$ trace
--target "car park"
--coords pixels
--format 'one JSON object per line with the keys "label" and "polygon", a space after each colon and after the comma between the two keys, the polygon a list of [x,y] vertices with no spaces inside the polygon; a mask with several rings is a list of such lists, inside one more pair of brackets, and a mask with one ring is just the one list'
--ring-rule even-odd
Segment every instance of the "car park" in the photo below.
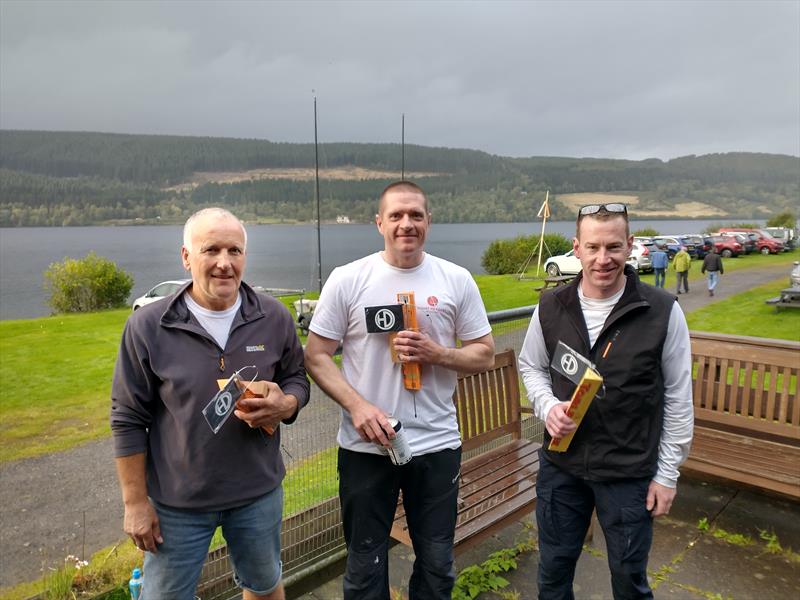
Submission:
{"label": "car park", "polygon": [[729,236],[715,236],[710,238],[713,242],[717,253],[725,258],[736,257],[743,253],[744,251],[742,244],[737,241],[735,237]]}
{"label": "car park", "polygon": [[180,280],[170,280],[159,283],[142,296],[136,298],[132,304],[132,310],[135,311],[141,307],[173,294],[185,284],[189,282],[189,279],[182,279]]}
{"label": "car park", "polygon": [[784,250],[784,246],[782,242],[772,237],[769,233],[762,229],[726,228],[720,228],[720,233],[730,233],[745,234],[751,237],[755,236],[756,247],[758,252],[765,255],[770,253],[777,254]]}

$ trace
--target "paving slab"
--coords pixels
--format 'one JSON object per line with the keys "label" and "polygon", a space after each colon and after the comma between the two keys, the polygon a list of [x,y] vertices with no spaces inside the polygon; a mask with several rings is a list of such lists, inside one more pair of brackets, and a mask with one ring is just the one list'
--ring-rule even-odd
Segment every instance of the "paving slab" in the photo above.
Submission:
{"label": "paving slab", "polygon": [[[776,598],[800,598],[800,558],[789,553],[770,554],[758,534],[760,530],[774,531],[783,547],[797,549],[800,532],[800,503],[715,482],[682,477],[677,498],[669,515],[656,520],[648,573],[657,598],[671,600],[700,600],[712,597],[724,600],[760,600]],[[610,600],[612,596],[603,535],[596,525],[594,537],[586,546],[577,565],[574,588],[578,600]],[[524,539],[535,538],[535,519],[531,516],[516,522],[457,558],[457,569],[485,561],[492,552],[513,546]],[[520,600],[535,599],[538,594],[537,583],[538,553],[534,549],[517,557],[518,568],[502,575],[510,582],[503,592],[518,594]],[[413,552],[406,547],[397,546],[390,551],[390,583],[407,597],[407,583],[413,561]],[[302,600],[341,600],[342,581],[339,577],[302,596]],[[713,527],[722,528],[728,532],[750,536],[753,543],[743,546],[729,543],[698,527],[699,521],[705,516]],[[498,594],[488,592],[478,596],[478,600],[498,600]]]}

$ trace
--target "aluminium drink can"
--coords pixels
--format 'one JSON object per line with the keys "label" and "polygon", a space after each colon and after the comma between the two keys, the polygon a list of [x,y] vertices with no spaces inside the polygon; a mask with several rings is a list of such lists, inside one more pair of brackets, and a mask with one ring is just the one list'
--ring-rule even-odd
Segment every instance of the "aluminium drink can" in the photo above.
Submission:
{"label": "aluminium drink can", "polygon": [[388,420],[395,432],[395,438],[391,440],[392,446],[387,449],[392,463],[399,466],[408,463],[413,457],[406,435],[406,431],[402,427],[402,423],[397,419],[389,416]]}

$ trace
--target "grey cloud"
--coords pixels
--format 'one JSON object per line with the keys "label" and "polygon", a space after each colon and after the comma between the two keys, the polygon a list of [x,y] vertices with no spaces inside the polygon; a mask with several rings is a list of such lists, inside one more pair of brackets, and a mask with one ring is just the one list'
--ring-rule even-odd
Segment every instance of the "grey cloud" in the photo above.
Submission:
{"label": "grey cloud", "polygon": [[322,141],[398,141],[401,112],[407,115],[407,141],[427,145],[476,148],[500,154],[671,158],[683,154],[741,150],[800,154],[800,2],[15,2],[4,0],[0,5],[0,121],[3,128],[90,130],[266,138],[281,141],[311,141],[312,89],[319,98]]}

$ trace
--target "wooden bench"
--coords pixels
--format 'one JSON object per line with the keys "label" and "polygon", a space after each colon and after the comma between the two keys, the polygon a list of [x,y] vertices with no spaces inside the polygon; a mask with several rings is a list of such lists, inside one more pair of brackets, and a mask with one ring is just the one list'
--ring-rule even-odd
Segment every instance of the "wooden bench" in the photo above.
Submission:
{"label": "wooden bench", "polygon": [[560,275],[558,276],[548,276],[543,279],[543,285],[535,289],[535,291],[542,291],[551,287],[558,287],[562,285],[565,285],[574,279],[576,275]]}
{"label": "wooden bench", "polygon": [[[535,485],[538,472],[538,450],[540,445],[522,437],[522,413],[532,413],[530,408],[520,407],[520,387],[514,350],[507,350],[496,355],[494,367],[490,371],[460,375],[454,397],[462,439],[462,452],[465,457],[462,461],[455,540],[456,554],[467,549],[535,508],[536,494]],[[401,498],[390,535],[399,542],[412,546]]]}
{"label": "wooden bench", "polygon": [[800,288],[793,287],[781,290],[780,295],[765,301],[768,304],[775,306],[777,312],[778,311],[783,308],[800,308]]}
{"label": "wooden bench", "polygon": [[693,332],[691,336],[693,365],[693,390],[695,417],[695,432],[690,455],[682,470],[736,482],[743,485],[800,499],[800,400],[798,396],[798,373],[800,369],[800,343],[778,340]]}

